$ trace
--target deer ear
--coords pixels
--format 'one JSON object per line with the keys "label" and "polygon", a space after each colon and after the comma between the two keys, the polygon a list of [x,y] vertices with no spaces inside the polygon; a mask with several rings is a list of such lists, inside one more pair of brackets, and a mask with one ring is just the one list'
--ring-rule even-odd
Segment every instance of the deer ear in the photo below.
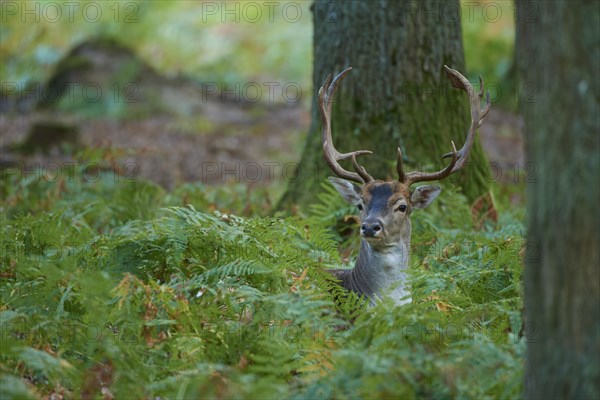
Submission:
{"label": "deer ear", "polygon": [[356,205],[360,200],[360,188],[356,185],[349,181],[340,178],[332,177],[327,177],[330,182],[342,196],[346,201],[352,204]]}
{"label": "deer ear", "polygon": [[431,204],[441,191],[440,187],[432,185],[418,186],[412,193],[410,198],[412,206],[417,209],[421,209],[425,208]]}

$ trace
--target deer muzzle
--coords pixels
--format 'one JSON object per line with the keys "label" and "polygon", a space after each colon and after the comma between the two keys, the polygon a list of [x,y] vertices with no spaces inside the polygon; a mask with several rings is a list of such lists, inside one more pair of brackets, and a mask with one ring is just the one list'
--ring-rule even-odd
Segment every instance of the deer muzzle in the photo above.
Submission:
{"label": "deer muzzle", "polygon": [[366,238],[379,238],[383,236],[383,223],[380,219],[376,218],[368,218],[363,221],[361,228],[361,235]]}

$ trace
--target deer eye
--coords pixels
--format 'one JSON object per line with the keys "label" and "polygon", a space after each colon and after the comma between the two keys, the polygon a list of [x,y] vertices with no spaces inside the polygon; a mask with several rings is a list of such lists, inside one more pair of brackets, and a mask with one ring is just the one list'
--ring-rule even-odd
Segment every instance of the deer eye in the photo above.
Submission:
{"label": "deer eye", "polygon": [[357,207],[360,212],[361,210],[362,212],[363,208],[362,204],[358,203],[360,204],[357,204]]}
{"label": "deer eye", "polygon": [[396,210],[401,212],[405,212],[407,210],[407,206],[403,204],[399,206]]}

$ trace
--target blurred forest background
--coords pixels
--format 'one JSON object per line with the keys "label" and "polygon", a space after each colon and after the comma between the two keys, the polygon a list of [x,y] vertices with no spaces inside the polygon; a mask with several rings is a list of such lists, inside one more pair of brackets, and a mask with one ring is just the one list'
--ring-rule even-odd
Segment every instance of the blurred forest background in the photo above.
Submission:
{"label": "blurred forest background", "polygon": [[[64,162],[81,156],[109,160],[126,175],[149,179],[170,190],[186,182],[236,185],[241,193],[249,187],[266,200],[265,211],[278,200],[298,161],[310,122],[310,109],[314,91],[312,87],[312,15],[309,2],[278,2],[271,5],[251,2],[204,2],[134,1],[110,3],[82,1],[70,6],[65,3],[4,2],[2,6],[1,51],[2,96],[0,104],[1,151],[4,164]],[[502,169],[492,179],[508,185],[505,196],[509,202],[521,202],[523,163],[520,120],[515,115],[517,101],[514,64],[514,5],[510,1],[462,3],[461,19],[467,71],[462,71],[472,81],[484,75],[494,106],[480,133],[490,161]]]}

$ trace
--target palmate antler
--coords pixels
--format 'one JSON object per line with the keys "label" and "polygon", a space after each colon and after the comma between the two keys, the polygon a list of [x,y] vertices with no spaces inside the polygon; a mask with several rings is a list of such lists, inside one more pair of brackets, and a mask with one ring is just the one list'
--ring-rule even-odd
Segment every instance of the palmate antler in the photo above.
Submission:
{"label": "palmate antler", "polygon": [[[352,68],[348,67],[331,80],[331,75],[328,75],[325,82],[318,92],[318,104],[322,122],[322,144],[324,153],[324,157],[331,170],[339,177],[360,183],[365,183],[375,180],[372,176],[368,174],[364,168],[357,163],[356,156],[367,154],[372,154],[372,152],[367,150],[360,150],[349,153],[339,153],[335,148],[333,144],[331,132],[331,122],[332,100],[340,83]],[[352,158],[353,166],[356,172],[351,172],[346,170],[339,165],[338,161],[347,159]]]}
{"label": "palmate antler", "polygon": [[[484,94],[484,82],[480,76],[480,90],[478,94],[467,79],[457,71],[448,67],[444,66],[447,75],[454,87],[464,90],[467,94],[469,99],[471,115],[471,122],[464,145],[457,151],[454,142],[452,142],[452,151],[442,156],[442,158],[451,158],[450,163],[442,170],[430,173],[417,171],[404,173],[401,149],[397,148],[397,169],[399,181],[409,186],[417,182],[437,180],[443,179],[464,167],[473,145],[477,128],[481,125],[490,108],[490,96],[488,90],[485,105],[481,109],[481,100]],[[318,94],[318,104],[322,122],[322,141],[325,160],[333,172],[339,177],[361,183],[367,183],[375,179],[362,167],[357,163],[356,156],[373,153],[367,150],[360,150],[348,153],[340,153],[333,147],[331,132],[331,119],[332,99],[340,83],[352,68],[350,66],[337,75],[332,82],[330,74]],[[339,165],[338,161],[347,159],[352,158],[353,166],[356,172],[351,172],[344,169]]]}
{"label": "palmate antler", "polygon": [[442,156],[442,158],[452,157],[450,163],[443,169],[437,172],[429,173],[416,171],[405,173],[403,171],[401,150],[398,147],[398,157],[397,168],[399,176],[399,180],[409,186],[417,182],[437,180],[443,179],[464,167],[473,145],[477,128],[481,125],[490,108],[490,98],[489,91],[487,92],[486,101],[483,109],[481,109],[481,102],[484,92],[484,83],[482,77],[479,77],[480,85],[480,92],[476,94],[474,88],[466,78],[456,70],[450,68],[445,65],[444,68],[449,79],[454,87],[464,90],[467,94],[469,99],[471,115],[471,122],[464,145],[457,151],[453,141],[451,142],[453,151]]}

